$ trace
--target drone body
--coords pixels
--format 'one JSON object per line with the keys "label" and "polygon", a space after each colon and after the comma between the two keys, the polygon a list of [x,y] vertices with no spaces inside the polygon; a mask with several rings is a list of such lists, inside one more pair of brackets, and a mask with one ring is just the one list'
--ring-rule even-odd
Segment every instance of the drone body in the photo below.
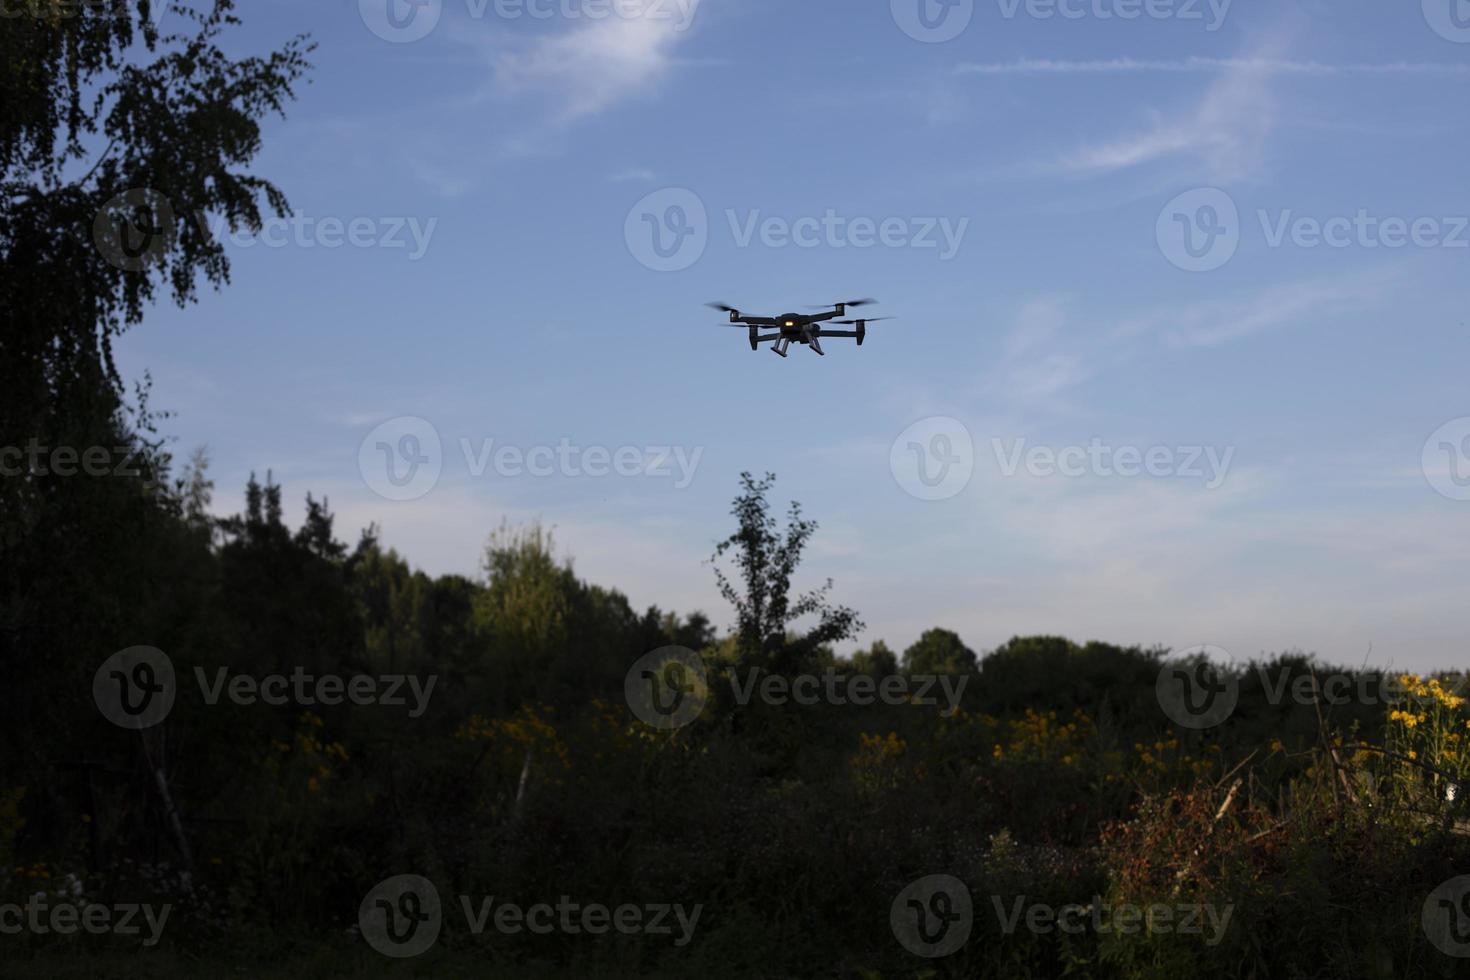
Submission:
{"label": "drone body", "polygon": [[[711,307],[728,313],[731,325],[744,326],[748,331],[751,350],[758,350],[760,343],[771,342],[773,352],[785,358],[792,342],[808,345],[817,355],[824,355],[820,342],[821,338],[853,338],[860,347],[865,337],[867,323],[891,318],[837,319],[846,315],[846,307],[868,305],[877,301],[870,298],[831,304],[831,309],[823,308],[823,313],[811,314],[788,313],[775,317],[754,317],[744,315],[736,308],[720,303],[709,303]],[[825,323],[855,327],[851,330],[832,330],[825,327]]]}

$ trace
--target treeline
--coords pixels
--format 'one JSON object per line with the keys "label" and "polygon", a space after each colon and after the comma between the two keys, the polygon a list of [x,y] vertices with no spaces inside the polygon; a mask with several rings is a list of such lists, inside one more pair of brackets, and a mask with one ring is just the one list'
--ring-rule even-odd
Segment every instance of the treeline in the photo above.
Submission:
{"label": "treeline", "polygon": [[[280,486],[251,480],[240,515],[210,517],[211,488],[201,453],[174,478],[167,455],[134,438],[139,478],[35,478],[30,489],[49,518],[7,542],[5,736],[0,748],[0,900],[73,887],[93,901],[155,901],[172,906],[165,955],[276,966],[329,951],[373,975],[378,954],[351,937],[366,890],[392,874],[421,873],[452,894],[697,904],[704,910],[695,942],[677,949],[644,935],[581,945],[564,937],[443,935],[427,964],[516,975],[532,964],[610,974],[847,975],[913,966],[886,929],[887,906],[911,880],[940,869],[989,894],[1066,904],[1100,894],[1131,902],[1178,895],[1180,868],[1189,875],[1184,897],[1229,904],[1237,926],[1217,949],[1183,937],[1093,937],[1075,947],[1039,935],[990,932],[943,966],[957,975],[1052,976],[1070,958],[1108,976],[1235,975],[1213,969],[1227,955],[1277,969],[1303,969],[1335,940],[1321,932],[1291,953],[1291,919],[1332,903],[1365,929],[1385,914],[1353,881],[1397,867],[1395,934],[1375,938],[1393,962],[1424,945],[1407,924],[1445,849],[1429,826],[1391,806],[1347,808],[1320,748],[1382,737],[1381,677],[1352,674],[1359,695],[1326,709],[1281,694],[1329,669],[1299,654],[1239,669],[1239,705],[1210,730],[1184,731],[1161,710],[1156,687],[1166,651],[1022,636],[980,655],[951,630],[932,628],[899,655],[877,640],[844,661],[810,631],[851,629],[857,618],[819,592],[786,596],[802,548],[771,556],[818,530],[795,510],[783,529],[769,514],[770,479],[744,481],[726,559],[736,622],[722,632],[705,615],[634,609],[620,592],[582,581],[543,528],[502,526],[489,534],[481,577],[425,576],[366,530],[351,547],[337,538],[327,503],[310,497],[300,528],[283,523]],[[732,699],[751,673],[966,678],[958,705],[798,703]],[[111,723],[97,705],[93,675],[110,653],[135,644],[166,651],[177,674],[178,697],[165,721],[139,732]],[[698,651],[711,696],[688,727],[661,732],[635,717],[623,695],[628,668],[646,653],[670,645]],[[235,677],[433,677],[427,704],[274,704],[220,695]],[[1355,760],[1352,792],[1367,796],[1399,780]],[[52,936],[21,936],[15,948],[39,964],[61,952]],[[62,519],[82,499],[102,508],[86,521]],[[1238,807],[1227,832],[1199,813]],[[114,937],[107,947],[131,968],[138,951]],[[1337,965],[1365,954],[1349,943]]]}

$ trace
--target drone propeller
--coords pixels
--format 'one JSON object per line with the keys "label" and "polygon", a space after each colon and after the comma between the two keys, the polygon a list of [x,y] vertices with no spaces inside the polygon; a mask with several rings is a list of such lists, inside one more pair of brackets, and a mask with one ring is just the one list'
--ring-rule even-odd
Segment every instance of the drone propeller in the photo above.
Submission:
{"label": "drone propeller", "polygon": [[725,304],[716,302],[711,302],[704,305],[723,312],[732,313],[738,313],[739,311],[735,308]]}
{"label": "drone propeller", "polygon": [[870,317],[861,319],[835,320],[830,322],[836,324],[852,325],[859,323],[868,323],[886,320],[896,319],[896,317],[885,316],[883,317]]}
{"label": "drone propeller", "polygon": [[850,301],[840,301],[822,306],[807,307],[813,309],[824,309],[838,306],[851,307],[870,305],[880,301],[872,298],[864,298]]}

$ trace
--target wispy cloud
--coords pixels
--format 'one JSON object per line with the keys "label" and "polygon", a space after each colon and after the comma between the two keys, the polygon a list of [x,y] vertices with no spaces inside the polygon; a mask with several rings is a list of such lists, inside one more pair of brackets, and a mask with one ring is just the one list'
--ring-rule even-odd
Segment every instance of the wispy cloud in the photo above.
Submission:
{"label": "wispy cloud", "polygon": [[1185,347],[1210,347],[1303,322],[1314,322],[1325,316],[1346,314],[1382,297],[1391,278],[1387,271],[1375,274],[1302,281],[1272,286],[1244,299],[1212,300],[1184,306],[1171,306],[1125,321],[1114,333],[1115,338],[1158,333],[1170,345]]}
{"label": "wispy cloud", "polygon": [[652,170],[645,168],[633,168],[615,173],[608,178],[610,182],[619,183],[637,182],[644,183],[655,181],[657,176]]}
{"label": "wispy cloud", "polygon": [[1003,390],[1008,398],[1026,404],[1053,404],[1066,391],[1086,381],[1091,375],[1083,352],[1074,340],[1059,337],[1067,322],[1066,310],[1062,302],[1054,297],[1032,300],[1020,309],[1004,344],[1003,355],[991,374],[989,385]]}
{"label": "wispy cloud", "polygon": [[1161,119],[1148,130],[1087,147],[1062,157],[1062,169],[1079,173],[1098,173],[1122,170],[1180,154],[1195,155],[1215,179],[1236,180],[1247,176],[1258,167],[1275,120],[1275,103],[1270,81],[1277,73],[1272,66],[1282,63],[1271,56],[1227,60],[1216,68],[1220,75],[1206,92],[1201,102],[1182,119]]}
{"label": "wispy cloud", "polygon": [[675,6],[656,0],[630,0],[619,6],[627,11],[617,16],[582,22],[568,31],[539,39],[521,50],[497,52],[493,58],[496,86],[501,93],[544,94],[560,104],[555,119],[564,123],[598,112],[635,95],[645,93],[664,77],[675,63],[673,51],[689,34],[689,27],[701,0],[687,0]]}
{"label": "wispy cloud", "polygon": [[1197,57],[1159,60],[1124,58],[1096,60],[1019,59],[1007,62],[963,63],[955,69],[955,74],[994,75],[1112,74],[1178,73],[1210,74],[1228,71],[1246,71],[1258,74],[1322,76],[1367,75],[1470,75],[1470,63],[1405,62],[1336,64],[1268,58],[1213,58]]}

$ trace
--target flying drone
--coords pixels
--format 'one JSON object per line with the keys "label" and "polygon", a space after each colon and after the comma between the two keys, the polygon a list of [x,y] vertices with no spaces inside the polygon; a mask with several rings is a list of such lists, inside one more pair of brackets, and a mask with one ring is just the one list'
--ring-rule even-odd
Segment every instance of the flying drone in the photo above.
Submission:
{"label": "flying drone", "polygon": [[[773,342],[772,351],[783,358],[787,356],[790,345],[795,342],[809,346],[816,354],[825,356],[819,339],[838,337],[855,339],[858,346],[862,345],[868,323],[893,318],[889,317],[873,317],[857,319],[836,319],[846,315],[847,308],[869,305],[878,301],[866,298],[814,307],[824,311],[816,314],[787,313],[777,317],[756,317],[744,315],[736,308],[720,303],[708,303],[709,307],[729,313],[730,325],[748,329],[751,350],[757,350],[761,343]],[[853,330],[831,330],[822,324],[853,326]]]}

